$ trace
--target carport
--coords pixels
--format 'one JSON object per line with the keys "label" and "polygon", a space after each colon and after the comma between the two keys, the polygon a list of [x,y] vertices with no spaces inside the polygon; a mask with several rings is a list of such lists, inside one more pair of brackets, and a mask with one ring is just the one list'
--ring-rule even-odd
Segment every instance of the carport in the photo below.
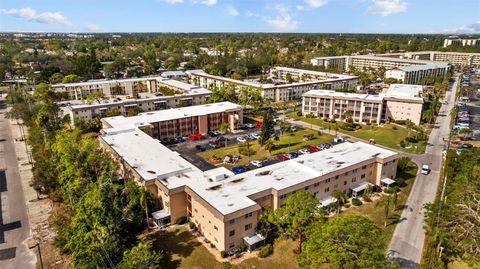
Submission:
{"label": "carport", "polygon": [[381,180],[380,185],[382,189],[383,191],[383,189],[392,187],[395,183],[395,180],[394,180],[390,178],[385,178]]}
{"label": "carport", "polygon": [[369,186],[373,187],[374,185],[368,182],[361,182],[360,184],[350,190],[352,190],[352,194],[351,192],[353,198],[356,198],[362,195],[367,187],[368,186]]}
{"label": "carport", "polygon": [[250,252],[256,249],[265,245],[265,238],[261,235],[257,233],[253,233],[243,238],[243,240],[246,246],[247,246],[247,250]]}
{"label": "carport", "polygon": [[152,213],[152,216],[154,221],[156,225],[160,228],[167,226],[171,222],[170,213],[168,212],[164,209],[158,211],[156,211]]}

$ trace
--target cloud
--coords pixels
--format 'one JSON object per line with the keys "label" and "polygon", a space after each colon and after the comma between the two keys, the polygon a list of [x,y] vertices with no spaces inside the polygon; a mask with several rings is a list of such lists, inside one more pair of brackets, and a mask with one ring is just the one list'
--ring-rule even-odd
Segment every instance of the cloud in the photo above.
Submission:
{"label": "cloud", "polygon": [[47,12],[39,13],[35,10],[27,7],[28,8],[12,9],[0,9],[0,13],[5,14],[11,15],[15,17],[25,19],[29,21],[34,21],[40,23],[55,24],[59,24],[68,27],[72,26],[72,23],[64,16],[58,12]]}
{"label": "cloud", "polygon": [[297,4],[296,9],[300,11],[304,10],[304,6],[302,5],[298,5]]}
{"label": "cloud", "polygon": [[290,14],[290,8],[287,6],[281,4],[277,4],[274,8],[274,9],[277,13],[277,15],[273,18],[264,18],[264,20],[269,28],[277,32],[290,32],[294,31],[298,28],[299,24],[299,22],[294,19]]}
{"label": "cloud", "polygon": [[404,2],[401,0],[372,0],[372,2],[368,9],[367,13],[374,15],[387,16],[395,13],[399,13],[404,12],[406,11],[408,7],[408,3]]}
{"label": "cloud", "polygon": [[216,4],[217,2],[217,0],[193,0],[193,3],[196,4],[198,3],[201,4],[209,6],[212,6]]}
{"label": "cloud", "polygon": [[170,4],[179,4],[184,2],[184,0],[163,0],[165,3]]}
{"label": "cloud", "polygon": [[99,26],[92,23],[87,23],[89,22],[85,23],[84,28],[89,31],[92,32],[99,32],[103,30],[99,27]]}
{"label": "cloud", "polygon": [[304,2],[309,6],[313,8],[318,8],[324,6],[329,1],[325,0],[305,0]]}
{"label": "cloud", "polygon": [[225,4],[225,8],[226,10],[228,15],[231,16],[237,16],[239,15],[239,11],[231,4],[227,4],[226,6]]}
{"label": "cloud", "polygon": [[466,34],[471,34],[480,33],[480,20],[471,24],[464,26],[459,27],[455,29],[451,29],[444,31],[447,33]]}

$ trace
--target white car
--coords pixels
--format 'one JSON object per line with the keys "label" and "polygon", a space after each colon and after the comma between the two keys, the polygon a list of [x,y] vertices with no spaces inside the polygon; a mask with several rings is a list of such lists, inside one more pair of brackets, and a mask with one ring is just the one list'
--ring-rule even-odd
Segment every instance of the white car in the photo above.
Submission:
{"label": "white car", "polygon": [[302,154],[307,154],[311,153],[310,150],[306,149],[303,149],[299,150],[299,153]]}
{"label": "white car", "polygon": [[263,166],[262,162],[257,160],[252,160],[254,161],[250,161],[250,164],[253,166],[258,168]]}
{"label": "white car", "polygon": [[245,124],[246,127],[250,129],[257,127],[256,126],[256,125],[252,123],[247,123],[249,124]]}
{"label": "white car", "polygon": [[430,169],[429,165],[422,165],[421,173],[425,175],[428,175],[430,173]]}
{"label": "white car", "polygon": [[251,136],[252,137],[256,140],[258,140],[260,137],[260,135],[256,133],[252,133]]}
{"label": "white car", "polygon": [[298,130],[296,126],[291,126],[290,130],[293,132],[296,132]]}
{"label": "white car", "polygon": [[237,140],[238,142],[242,143],[246,142],[246,139],[243,137],[238,137]]}

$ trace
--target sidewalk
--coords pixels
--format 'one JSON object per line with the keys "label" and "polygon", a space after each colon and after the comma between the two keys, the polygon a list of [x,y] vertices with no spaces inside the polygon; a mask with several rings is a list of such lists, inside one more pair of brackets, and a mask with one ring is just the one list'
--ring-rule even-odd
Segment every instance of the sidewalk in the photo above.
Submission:
{"label": "sidewalk", "polygon": [[[19,171],[25,199],[25,203],[27,207],[27,211],[29,219],[29,223],[31,228],[31,237],[24,242],[29,247],[35,247],[37,242],[39,242],[40,247],[48,241],[52,240],[55,234],[51,231],[48,219],[52,212],[52,204],[50,200],[46,198],[38,200],[37,192],[32,188],[32,164],[29,163],[29,159],[27,155],[25,143],[23,140],[27,138],[22,137],[21,129],[16,120],[10,120],[12,134],[15,139],[14,145],[19,165]],[[36,249],[32,249],[37,257],[37,264],[38,262],[38,253]],[[27,131],[25,126],[23,126],[23,132],[25,132],[25,137]]]}

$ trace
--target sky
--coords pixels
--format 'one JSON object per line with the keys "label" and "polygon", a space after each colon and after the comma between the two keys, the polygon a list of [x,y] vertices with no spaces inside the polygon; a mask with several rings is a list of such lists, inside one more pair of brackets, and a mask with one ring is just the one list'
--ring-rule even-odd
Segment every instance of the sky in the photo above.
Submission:
{"label": "sky", "polygon": [[335,33],[426,33],[469,34],[480,33],[480,0],[0,0],[0,31],[41,32],[290,32]]}

